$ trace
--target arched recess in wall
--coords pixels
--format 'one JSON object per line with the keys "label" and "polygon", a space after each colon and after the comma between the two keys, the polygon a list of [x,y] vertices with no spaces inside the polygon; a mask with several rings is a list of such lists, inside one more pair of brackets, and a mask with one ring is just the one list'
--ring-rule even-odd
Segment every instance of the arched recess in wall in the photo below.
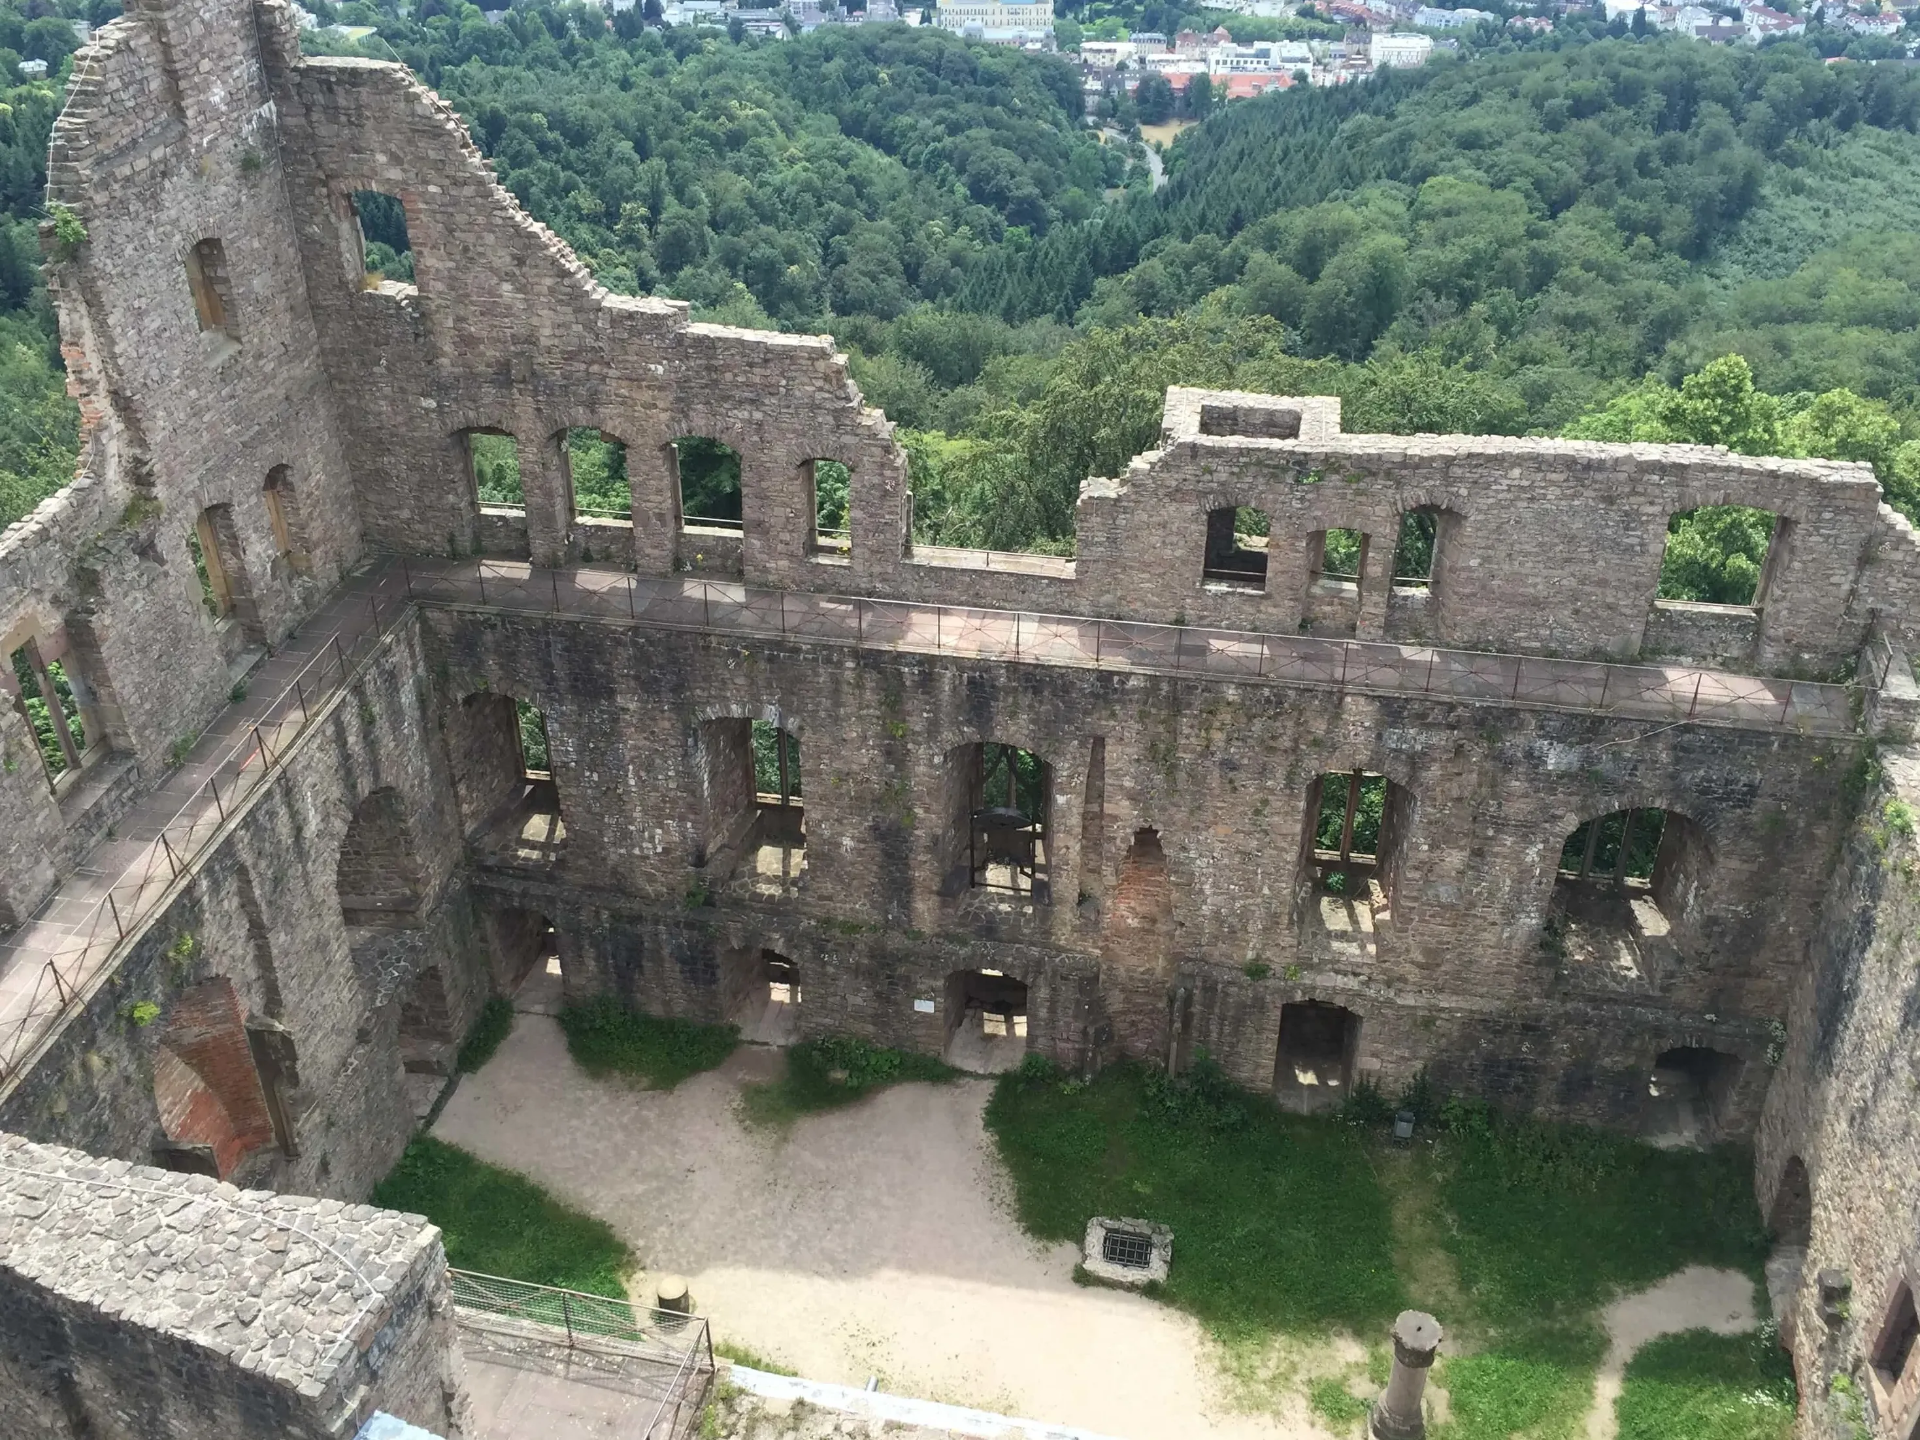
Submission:
{"label": "arched recess in wall", "polygon": [[1680,811],[1648,806],[1617,810],[1582,821],[1563,841],[1548,912],[1546,941],[1574,967],[1596,965],[1612,971],[1611,982],[1631,988],[1656,988],[1669,966],[1696,944],[1713,872],[1713,849],[1703,826]]}
{"label": "arched recess in wall", "polygon": [[154,1094],[165,1142],[156,1145],[156,1161],[169,1168],[227,1177],[247,1154],[275,1140],[274,1125],[254,1062],[237,994],[227,977],[217,977],[182,991],[168,1010],[154,1055]]}
{"label": "arched recess in wall", "polygon": [[304,572],[308,565],[308,549],[303,512],[290,467],[283,464],[270,468],[262,487],[262,496],[277,554],[298,572]]}
{"label": "arched recess in wall", "polygon": [[1167,1062],[1177,1074],[1186,1055],[1191,1008],[1186,997],[1171,993],[1172,891],[1160,832],[1144,825],[1134,831],[1108,900],[1101,956],[1101,983],[1104,1002],[1114,1025],[1114,1040],[1124,1055]]}
{"label": "arched recess in wall", "polygon": [[260,643],[266,640],[232,505],[219,503],[208,506],[198,515],[187,539],[187,548],[198,582],[202,604],[216,624],[223,627],[230,621],[235,622],[248,642]]}
{"label": "arched recess in wall", "polygon": [[1776,1188],[1768,1219],[1768,1227],[1778,1245],[1792,1247],[1806,1247],[1810,1242],[1813,1203],[1809,1171],[1802,1158],[1796,1155],[1789,1158]]}
{"label": "arched recess in wall", "polygon": [[344,921],[349,927],[410,928],[421,924],[426,883],[402,796],[390,786],[372,791],[356,809],[343,839],[336,869],[337,891]]}
{"label": "arched recess in wall", "polygon": [[[632,527],[633,497],[628,468],[628,445],[612,433],[595,428],[574,426],[552,437],[562,464],[569,500],[570,515],[581,538],[584,559],[625,558],[619,549],[623,533]],[[592,533],[604,529],[605,536]]]}

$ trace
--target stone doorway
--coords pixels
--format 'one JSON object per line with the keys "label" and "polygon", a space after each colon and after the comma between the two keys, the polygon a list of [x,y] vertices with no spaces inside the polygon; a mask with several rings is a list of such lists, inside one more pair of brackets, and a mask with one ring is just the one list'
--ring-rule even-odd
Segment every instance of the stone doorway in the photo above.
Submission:
{"label": "stone doorway", "polygon": [[1302,1113],[1314,1113],[1339,1108],[1349,1091],[1360,1031],[1360,1017],[1344,1007],[1319,1001],[1302,1001],[1282,1006],[1274,1085],[1275,1097],[1282,1107]]}
{"label": "stone doorway", "polygon": [[728,953],[722,960],[722,987],[727,1021],[738,1026],[743,1040],[751,1044],[785,1046],[793,1043],[798,1036],[802,989],[797,964],[778,951],[764,947],[756,951],[744,949]]}
{"label": "stone doorway", "polygon": [[994,969],[952,972],[946,982],[947,1037],[943,1057],[954,1068],[978,1074],[999,1074],[1018,1068],[1026,1054],[1028,1042],[1028,986],[1023,982]]}

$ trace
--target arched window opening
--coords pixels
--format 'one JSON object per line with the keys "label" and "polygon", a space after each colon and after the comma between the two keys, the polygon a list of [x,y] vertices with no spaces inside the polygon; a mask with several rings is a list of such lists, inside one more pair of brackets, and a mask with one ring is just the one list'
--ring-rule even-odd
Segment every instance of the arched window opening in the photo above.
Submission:
{"label": "arched window opening", "polygon": [[952,1067],[972,1073],[997,1074],[1019,1068],[1028,1048],[1028,988],[1025,983],[994,968],[951,972],[945,984],[946,1036],[943,1058]]}
{"label": "arched window opening", "polygon": [[226,1178],[248,1154],[275,1141],[275,1129],[257,1069],[238,997],[230,980],[218,977],[184,990],[171,1005],[154,1057],[154,1093],[165,1143],[155,1146],[155,1160],[163,1167]]}
{"label": "arched window opening", "polygon": [[78,773],[104,736],[98,720],[89,716],[90,694],[78,670],[69,668],[70,655],[59,635],[49,640],[31,636],[9,655],[9,673],[0,678],[0,687],[9,693],[13,709],[30,731],[50,786],[58,792],[62,778]]}
{"label": "arched window opening", "polygon": [[1693,941],[1712,864],[1711,848],[1701,827],[1685,815],[1651,806],[1612,812],[1582,823],[1565,839],[1559,860],[1547,930],[1548,941],[1570,965],[1609,987],[1656,988],[1668,968]]}
{"label": "arched window opening", "polygon": [[240,337],[235,317],[232,288],[222,241],[208,237],[197,242],[186,255],[186,272],[199,330],[237,345]]}
{"label": "arched window opening", "polygon": [[484,692],[465,697],[446,727],[456,793],[461,803],[462,817],[476,853],[489,864],[539,870],[555,864],[565,852],[567,833],[552,762],[552,749],[546,718],[539,708],[510,696]]}
{"label": "arched window opening", "polygon": [[1743,1066],[1736,1056],[1708,1048],[1687,1045],[1664,1051],[1656,1058],[1649,1080],[1642,1132],[1650,1142],[1663,1146],[1705,1146],[1714,1143],[1729,1119],[1734,1090]]}
{"label": "arched window opening", "polygon": [[1228,507],[1215,508],[1208,513],[1203,580],[1211,585],[1260,593],[1265,591],[1268,573],[1270,522],[1265,512],[1253,507]]}
{"label": "arched window opening", "polygon": [[371,793],[358,805],[343,839],[336,871],[337,891],[345,923],[350,927],[411,928],[420,925],[425,888],[424,871],[418,859],[402,800],[396,790],[386,786]]}
{"label": "arched window opening", "polygon": [[774,721],[724,717],[701,725],[701,742],[706,762],[708,808],[704,852],[695,862],[716,872],[719,884],[735,880],[753,894],[773,899],[790,892],[806,872],[806,823],[802,793],[800,747],[796,734]]}
{"label": "arched window opening", "polygon": [[575,519],[631,523],[632,514],[632,494],[628,475],[625,443],[603,432],[592,428],[573,427],[566,431],[562,448]]}
{"label": "arched window opening", "polygon": [[682,522],[684,528],[739,532],[742,528],[741,463],[739,455],[727,445],[707,437],[688,436],[674,440],[669,447],[677,480]]}
{"label": "arched window opening", "polygon": [[1281,1011],[1274,1084],[1275,1098],[1284,1108],[1309,1113],[1339,1107],[1351,1089],[1351,1077],[1358,1050],[1361,1018],[1350,1010],[1334,1004],[1311,1000],[1284,1004]]}
{"label": "arched window opening", "polygon": [[851,557],[850,468],[842,462],[828,459],[815,459],[805,463],[814,521],[812,549],[817,557],[829,560]]}
{"label": "arched window opening", "polygon": [[515,437],[504,431],[475,429],[464,432],[470,477],[478,503],[484,507],[525,513],[525,496]]}
{"label": "arched window opening", "polygon": [[299,512],[289,466],[279,465],[270,470],[263,485],[262,494],[277,552],[281,557],[292,558],[305,547],[300,543],[301,529]]}
{"label": "arched window opening", "polygon": [[1661,600],[1753,607],[1763,605],[1770,581],[1785,565],[1792,529],[1791,522],[1767,511],[1740,506],[1706,506],[1672,515],[1669,524],[1658,593]]}
{"label": "arched window opening", "polygon": [[1430,508],[1420,508],[1402,512],[1394,560],[1393,584],[1398,587],[1429,589],[1432,583],[1438,528],[1437,512]]}
{"label": "arched window opening", "polygon": [[377,288],[383,280],[415,285],[416,279],[405,205],[399,197],[375,190],[356,190],[348,196],[359,241],[359,282],[365,289]]}
{"label": "arched window opening", "polygon": [[1005,893],[1036,903],[1050,902],[1049,861],[1050,768],[1037,754],[1008,744],[991,742],[963,747],[958,755],[965,800],[963,833],[966,886]]}
{"label": "arched window opening", "polygon": [[727,1020],[739,1027],[742,1039],[749,1043],[782,1046],[791,1044],[798,1035],[799,1008],[803,997],[798,966],[774,948],[755,949],[740,949],[724,953],[721,958],[722,1005]]}

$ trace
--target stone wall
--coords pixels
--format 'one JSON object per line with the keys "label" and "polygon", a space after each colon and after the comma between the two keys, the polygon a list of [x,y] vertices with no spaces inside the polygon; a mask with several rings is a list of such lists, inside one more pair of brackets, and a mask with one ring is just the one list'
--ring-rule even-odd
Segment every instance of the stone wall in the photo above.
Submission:
{"label": "stone wall", "polygon": [[273,1435],[295,1440],[341,1440],[379,1409],[456,1440],[472,1431],[439,1232],[417,1216],[257,1192],[0,1135],[0,1369],[0,1433],[60,1440],[203,1440],[214,1435]]}
{"label": "stone wall", "polygon": [[[488,992],[487,957],[475,936],[464,890],[450,888],[459,862],[460,827],[428,697],[418,631],[403,621],[349,688],[334,698],[287,754],[271,782],[236,815],[208,855],[181,878],[161,910],[115,968],[99,978],[19,1077],[0,1089],[0,1128],[109,1155],[145,1160],[169,1139],[155,1095],[155,1076],[181,1003],[212,979],[229,981],[246,1020],[280,1027],[293,1060],[284,1096],[294,1144],[258,1143],[244,1150],[227,1178],[301,1192],[359,1199],[391,1167],[413,1126],[401,1078],[400,1024],[403,1004],[422,969],[437,967],[453,1004],[448,1024],[462,1035]],[[390,791],[403,795],[421,875],[421,908],[401,926],[371,932],[345,924],[336,862],[353,816],[368,798]]]}
{"label": "stone wall", "polygon": [[[1770,1273],[1783,1332],[1795,1355],[1806,1427],[1813,1434],[1843,1436],[1863,1417],[1871,1435],[1907,1437],[1920,1413],[1915,1391],[1920,1361],[1901,1374],[1883,1374],[1875,1359],[1889,1312],[1902,1286],[1920,1286],[1920,1109],[1914,1056],[1920,1040],[1920,856],[1913,819],[1920,810],[1920,751],[1884,749],[1845,847],[1792,1005],[1779,1077],[1769,1096],[1758,1142],[1757,1192],[1782,1249]],[[1838,1283],[1823,1297],[1819,1278],[1825,1271]]]}

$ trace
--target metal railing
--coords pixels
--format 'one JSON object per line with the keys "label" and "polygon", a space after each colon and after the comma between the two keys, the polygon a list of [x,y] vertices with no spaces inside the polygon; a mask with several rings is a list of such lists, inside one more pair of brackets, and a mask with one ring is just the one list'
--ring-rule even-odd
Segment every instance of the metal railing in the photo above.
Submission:
{"label": "metal railing", "polygon": [[54,948],[40,964],[23,1006],[0,1017],[0,1085],[15,1079],[40,1038],[81,1001],[92,981],[108,968],[116,951],[139,933],[164,908],[175,885],[204,854],[229,819],[280,767],[291,746],[307,729],[315,714],[370,660],[405,607],[375,594],[368,597],[368,625],[343,646],[337,633],[214,763],[213,772],[187,796],[138,860],[78,920],[78,937]]}
{"label": "metal railing", "polygon": [[1734,674],[1682,665],[1633,665],[1448,649],[1425,645],[1307,637],[762,589],[736,582],[644,577],[609,568],[537,569],[522,561],[403,561],[406,592],[416,601],[574,614],[670,628],[788,638],[985,659],[1185,676],[1600,714],[1618,718],[1839,735],[1856,728],[1851,696],[1844,685]]}
{"label": "metal railing", "polygon": [[637,1305],[629,1301],[449,1268],[457,1325],[480,1336],[483,1347],[511,1352],[519,1362],[540,1361],[543,1352],[582,1353],[635,1383],[642,1413],[650,1409],[642,1427],[630,1431],[635,1440],[679,1440],[697,1425],[715,1376],[715,1363],[708,1323],[703,1317]]}

